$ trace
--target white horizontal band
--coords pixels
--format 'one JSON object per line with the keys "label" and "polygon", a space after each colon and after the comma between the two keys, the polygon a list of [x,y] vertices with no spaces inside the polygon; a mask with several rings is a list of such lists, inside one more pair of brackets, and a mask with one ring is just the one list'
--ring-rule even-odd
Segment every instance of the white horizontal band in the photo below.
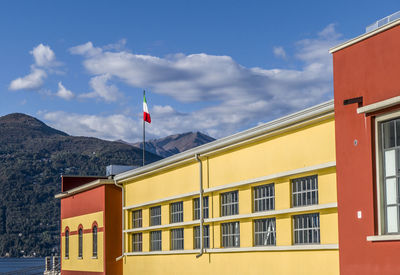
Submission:
{"label": "white horizontal band", "polygon": [[365,113],[369,113],[377,111],[394,106],[400,104],[400,96],[395,96],[397,97],[393,97],[386,100],[381,101],[371,104],[358,108],[357,107],[357,112],[358,114]]}
{"label": "white horizontal band", "polygon": [[400,235],[376,235],[374,236],[367,236],[367,241],[373,241],[371,242],[380,241],[391,241],[400,240]]}

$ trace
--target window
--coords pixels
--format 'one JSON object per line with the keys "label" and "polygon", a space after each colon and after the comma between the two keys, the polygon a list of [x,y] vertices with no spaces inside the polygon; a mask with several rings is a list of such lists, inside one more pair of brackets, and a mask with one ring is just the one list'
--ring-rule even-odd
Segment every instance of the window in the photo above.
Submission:
{"label": "window", "polygon": [[268,185],[258,186],[253,188],[253,194],[254,204],[253,206],[254,212],[258,212],[263,211],[272,210],[275,208],[274,201],[275,196],[274,193],[274,184],[266,184]]}
{"label": "window", "polygon": [[311,244],[320,243],[320,224],[319,213],[315,213],[313,214],[309,214],[294,216],[293,219],[294,232],[293,230],[294,238],[294,244]]}
{"label": "window", "polygon": [[[200,198],[195,198],[193,202],[194,207],[194,211],[193,216],[194,216],[194,220],[196,220],[200,219]],[[208,218],[209,216],[209,203],[208,196],[204,197],[203,198],[203,218]]]}
{"label": "window", "polygon": [[135,233],[133,234],[132,235],[132,250],[135,252],[141,252],[142,250],[142,233]]}
{"label": "window", "polygon": [[234,215],[238,214],[238,191],[232,191],[234,192],[229,192],[221,194],[221,216],[225,216]]}
{"label": "window", "polygon": [[318,204],[318,185],[317,174],[312,176],[305,177],[294,179],[292,181],[292,206],[294,207],[311,205]]}
{"label": "window", "polygon": [[162,247],[161,231],[152,231],[154,232],[150,232],[150,250],[153,251],[161,251]]}
{"label": "window", "polygon": [[65,234],[65,258],[69,258],[69,231],[70,230],[66,229]]}
{"label": "window", "polygon": [[400,118],[396,118],[388,121],[384,121],[379,124],[380,138],[380,176],[379,182],[381,182],[380,186],[381,190],[382,198],[381,206],[382,224],[381,224],[384,234],[396,234],[400,233],[400,224],[399,220],[400,208],[400,131]]}
{"label": "window", "polygon": [[183,228],[179,228],[177,229],[171,229],[171,250],[183,250],[184,248],[184,230]]}
{"label": "window", "polygon": [[83,229],[80,227],[78,230],[78,258],[82,258],[83,252]]}
{"label": "window", "polygon": [[155,207],[151,207],[150,210],[150,226],[162,225],[161,224],[161,206],[157,206]]}
{"label": "window", "polygon": [[134,228],[138,228],[142,227],[142,210],[137,210],[132,212],[132,227]]}
{"label": "window", "polygon": [[240,226],[239,222],[232,222],[228,223],[225,223],[221,224],[222,240],[221,246],[225,248],[230,247],[240,247]]}
{"label": "window", "polygon": [[276,243],[276,223],[275,218],[267,218],[269,219],[264,219],[254,220],[254,245],[257,246],[262,246],[275,245]]}
{"label": "window", "polygon": [[94,225],[92,229],[93,243],[93,248],[92,248],[93,250],[92,257],[97,257],[98,247],[97,229],[97,228],[96,224],[95,227]]}
{"label": "window", "polygon": [[[209,248],[209,225],[204,225],[203,228],[203,247],[205,248]],[[200,230],[200,226],[196,226],[195,228],[194,226],[194,248],[196,249],[200,249]]]}
{"label": "window", "polygon": [[170,223],[184,222],[183,221],[183,202],[175,202],[177,203],[172,203],[170,206]]}

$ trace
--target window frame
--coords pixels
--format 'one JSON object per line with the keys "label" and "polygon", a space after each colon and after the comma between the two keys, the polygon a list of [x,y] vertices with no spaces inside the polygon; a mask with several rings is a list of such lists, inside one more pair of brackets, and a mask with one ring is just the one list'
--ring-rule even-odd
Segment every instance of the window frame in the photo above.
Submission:
{"label": "window frame", "polygon": [[[142,209],[138,209],[133,211],[132,212],[132,228],[141,228],[143,225],[143,220]],[[138,214],[137,216],[135,215]]]}
{"label": "window frame", "polygon": [[[138,232],[140,233],[133,233],[131,237],[132,239],[132,252],[142,252],[143,250],[143,237],[142,232]],[[137,240],[136,238],[137,236]]]}
{"label": "window frame", "polygon": [[[276,246],[276,218],[274,217],[270,218],[266,218],[258,219],[253,220],[253,228],[254,226],[253,233],[253,246],[257,247],[272,246]],[[268,234],[268,230],[266,231],[256,231],[257,229],[256,223],[260,222],[260,223],[264,221],[267,221],[265,222],[271,221],[273,224],[273,232],[272,230],[273,238],[273,243],[264,245],[265,244],[257,244],[256,241],[257,240],[256,235],[261,235],[260,241],[261,240],[262,240],[264,234]]]}
{"label": "window frame", "polygon": [[92,225],[92,258],[97,258],[98,256],[98,226],[96,222]]}
{"label": "window frame", "polygon": [[[157,226],[162,224],[162,209],[161,205],[156,206],[150,207],[149,212],[149,225],[152,226]],[[153,214],[152,211],[159,208],[159,215],[151,215]],[[155,224],[154,222],[153,224],[153,220],[159,220],[159,223]]]}
{"label": "window frame", "polygon": [[[319,193],[318,178],[318,174],[315,174],[311,175],[294,178],[290,180],[291,184],[291,206],[292,208],[308,206],[314,205],[318,205],[319,203]],[[312,189],[312,185],[311,184],[311,189],[307,189],[307,183],[306,185],[306,189],[304,190],[298,191],[294,192],[295,181],[305,179],[303,180],[307,180],[311,178],[315,178],[316,184],[316,189]],[[301,202],[303,202],[302,194],[306,194],[306,204],[300,203],[302,204],[295,205],[294,200],[295,202],[294,196],[299,194],[301,198]],[[312,204],[312,193],[316,191],[316,202]],[[311,203],[307,205],[307,194],[310,193],[310,197]]]}
{"label": "window frame", "polygon": [[[200,226],[197,226],[193,227],[193,242],[194,240],[193,247],[195,249],[200,249],[201,242],[200,237]],[[203,248],[210,248],[210,226],[208,225],[203,225]],[[207,234],[207,235],[205,234],[206,232]],[[198,243],[198,247],[197,245]]]}
{"label": "window frame", "polygon": [[[269,184],[265,184],[252,187],[252,191],[253,197],[252,196],[253,206],[253,213],[268,211],[276,209],[275,208],[275,184],[273,183],[267,183]],[[257,189],[261,189],[263,187],[271,187],[272,191],[272,196],[268,196],[257,198],[256,197],[256,191]],[[267,200],[265,201],[271,200],[272,202],[272,208],[268,209],[260,210],[256,210],[257,207],[256,206],[258,201],[264,201],[262,200]],[[266,205],[270,205],[271,203],[266,203]]]}
{"label": "window frame", "polygon": [[65,259],[69,259],[69,241],[70,231],[69,227],[66,227],[65,230],[65,238],[64,247],[65,245],[64,250],[64,255]]}
{"label": "window frame", "polygon": [[[225,192],[220,194],[220,217],[231,216],[240,214],[239,213],[239,191],[237,190],[233,190],[235,191],[231,191]],[[233,202],[229,202],[223,203],[223,197],[229,195],[229,194],[233,194],[236,193],[237,201]],[[224,214],[224,208],[225,207],[230,207],[231,213],[229,214]],[[237,210],[235,212],[236,213],[232,213],[234,212],[233,210]],[[229,212],[227,211],[225,211],[225,212]],[[225,208],[227,209],[229,208]],[[233,209],[232,211],[232,207]]]}
{"label": "window frame", "polygon": [[[295,215],[292,216],[292,231],[293,241],[293,245],[310,245],[321,244],[321,229],[320,231],[321,225],[321,221],[320,216],[321,216],[319,212],[315,213],[311,213]],[[295,228],[296,224],[295,223],[295,218],[297,217],[301,217],[305,218],[307,216],[313,216],[316,215],[318,216],[318,227],[309,227],[306,225],[308,227],[303,228]],[[318,235],[318,242],[296,242],[296,231],[300,231],[304,232],[312,230],[317,230],[314,228],[317,228],[318,232],[317,237]]]}
{"label": "window frame", "polygon": [[[174,228],[170,230],[170,250],[184,250],[184,228]],[[180,236],[176,236],[180,234],[182,235]]]}
{"label": "window frame", "polygon": [[[193,220],[199,220],[200,218],[200,198],[198,197],[193,199]],[[203,219],[205,219],[209,218],[209,196],[204,196],[203,199]],[[204,202],[207,202],[207,206],[205,206],[206,203]],[[195,206],[199,205],[198,206],[198,207]]]}
{"label": "window frame", "polygon": [[[184,212],[183,205],[183,201],[180,201],[176,202],[170,203],[170,224],[175,223],[183,222],[184,218]],[[177,206],[178,209],[173,209]],[[180,207],[182,209],[179,209],[179,205]]]}
{"label": "window frame", "polygon": [[[150,245],[150,251],[162,251],[162,231],[160,230],[156,230],[158,231],[150,231],[150,239],[149,237]],[[160,238],[156,240],[153,240],[153,236],[156,234],[159,234]],[[154,249],[155,247],[154,243],[157,243],[155,242],[159,243],[159,246],[156,247],[160,249]]]}
{"label": "window frame", "polygon": [[83,259],[83,227],[84,226],[80,225],[78,227],[78,259]]}
{"label": "window frame", "polygon": [[[240,247],[240,221],[231,221],[233,222],[221,223],[220,227],[221,237],[221,248],[233,248]],[[235,224],[238,224],[238,232],[229,232],[226,234],[224,234],[224,225],[225,226],[229,227],[226,229],[230,229],[229,225],[233,225],[234,230],[236,229]],[[231,246],[224,246],[224,235],[228,238],[228,245],[229,243],[229,238],[233,238],[232,243],[234,244]],[[235,236],[238,236],[238,245],[235,245]]]}

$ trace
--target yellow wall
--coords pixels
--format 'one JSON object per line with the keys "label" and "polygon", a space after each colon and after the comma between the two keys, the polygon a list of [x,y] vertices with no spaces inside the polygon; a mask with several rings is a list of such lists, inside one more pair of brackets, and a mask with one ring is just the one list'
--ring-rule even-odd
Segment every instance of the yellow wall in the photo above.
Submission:
{"label": "yellow wall", "polygon": [[76,270],[82,271],[103,272],[104,268],[103,242],[104,238],[103,232],[98,231],[97,252],[97,258],[92,258],[93,248],[93,238],[92,233],[83,233],[83,258],[78,258],[78,234],[71,234],[72,231],[77,231],[80,224],[82,224],[84,230],[91,229],[94,221],[98,223],[98,228],[103,228],[103,211],[88,214],[65,219],[62,220],[62,232],[65,233],[65,228],[68,226],[70,230],[69,243],[69,258],[65,258],[65,236],[62,237],[62,269],[71,271]]}
{"label": "yellow wall", "polygon": [[[214,155],[202,158],[203,168],[203,185],[205,189],[234,183],[242,181],[335,161],[334,118],[318,123],[251,143]],[[338,249],[325,250],[245,252],[207,253],[198,259],[192,254],[154,255],[129,255],[123,265],[124,274],[218,274],[228,271],[233,274],[265,274],[268,269],[268,274],[338,274]],[[283,177],[279,177],[266,181],[203,194],[209,197],[209,218],[220,218],[220,193],[237,190],[239,195],[239,214],[247,215],[253,213],[252,190],[253,186],[274,183],[275,189],[275,210],[291,210],[291,180],[300,177],[312,175],[318,175],[318,199],[320,205],[337,202],[336,189],[336,168],[332,167]],[[207,222],[210,226],[210,248],[221,249],[221,223],[236,221],[240,221],[240,248],[253,248],[253,220],[272,216],[276,218],[276,246],[293,246],[293,216],[306,213],[320,213],[320,225],[321,245],[330,244],[338,244],[337,207],[325,209],[281,214],[276,215],[268,214],[262,217],[255,217],[236,218],[231,220]],[[198,191],[199,178],[198,163],[193,162],[161,172],[148,175],[144,177],[128,181],[124,185],[126,193],[124,205],[128,206],[166,198],[172,196]],[[183,201],[184,209],[184,222],[193,221],[193,200],[196,196],[192,196],[141,207],[133,210],[142,209],[143,225],[143,252],[149,252],[149,230],[145,228],[149,226],[149,208],[158,205],[162,206],[162,225],[169,225],[169,206],[172,202]],[[194,250],[193,237],[193,224],[184,227],[184,250]],[[170,227],[162,228],[162,251],[170,251]],[[126,233],[126,252],[132,252],[131,233]],[[131,211],[126,211],[126,229],[131,229]]]}

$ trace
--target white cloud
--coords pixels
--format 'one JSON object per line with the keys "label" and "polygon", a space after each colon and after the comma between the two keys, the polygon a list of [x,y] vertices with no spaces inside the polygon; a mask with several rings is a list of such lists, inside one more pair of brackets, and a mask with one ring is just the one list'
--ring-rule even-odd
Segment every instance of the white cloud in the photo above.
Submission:
{"label": "white cloud", "polygon": [[58,62],[56,62],[56,58],[54,53],[49,46],[41,44],[40,44],[34,48],[30,53],[33,55],[35,62],[36,65],[40,67],[49,67],[53,66],[58,65]]}
{"label": "white cloud", "polygon": [[10,91],[11,90],[32,90],[39,89],[43,84],[44,78],[48,77],[47,76],[46,72],[40,69],[39,69],[32,67],[31,69],[31,73],[23,77],[20,77],[12,81],[11,82],[9,86]]}
{"label": "white cloud", "polygon": [[286,53],[283,47],[279,46],[278,47],[274,47],[273,50],[274,55],[277,57],[281,58],[286,59],[287,57]]}
{"label": "white cloud", "polygon": [[72,99],[74,97],[74,93],[71,91],[67,89],[63,86],[61,82],[59,82],[58,85],[58,90],[56,94],[55,95],[61,98],[68,100]]}
{"label": "white cloud", "polygon": [[82,94],[81,93],[80,97],[85,98],[94,98],[98,97],[106,101],[107,102],[114,102],[123,95],[118,91],[118,88],[114,85],[109,85],[107,84],[110,79],[111,79],[111,75],[107,74],[103,74],[103,75],[96,76],[92,78],[91,79],[89,84],[93,90],[93,92]]}
{"label": "white cloud", "polygon": [[93,56],[102,53],[102,49],[93,47],[93,46],[92,42],[87,42],[87,43],[73,47],[72,46],[69,50],[71,54],[82,55]]}

